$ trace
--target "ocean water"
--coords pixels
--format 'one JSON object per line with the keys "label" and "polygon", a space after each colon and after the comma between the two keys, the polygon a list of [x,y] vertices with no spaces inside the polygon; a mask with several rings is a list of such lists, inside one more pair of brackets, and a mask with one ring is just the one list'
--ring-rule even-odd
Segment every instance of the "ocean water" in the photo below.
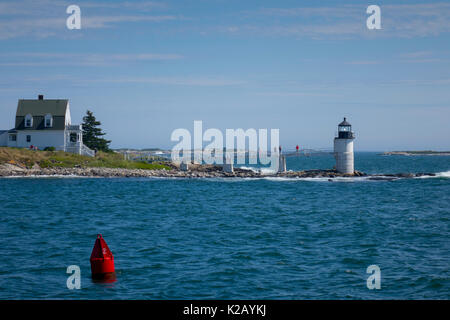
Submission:
{"label": "ocean water", "polygon": [[[371,181],[364,178],[340,179],[330,182],[326,179],[303,179],[289,180],[281,178],[241,179],[85,178],[0,178],[0,299],[450,299],[450,156],[383,156],[373,153],[355,153],[355,169],[370,173],[434,172],[439,174],[432,178],[401,179],[393,181]],[[97,233],[101,233],[114,254],[117,278],[115,283],[95,283],[91,280],[89,258]],[[287,162],[288,169],[332,168],[334,160],[331,154],[307,157],[288,157]],[[78,265],[81,269],[81,290],[69,290],[66,285],[68,265]],[[369,290],[366,285],[368,265],[379,265],[381,272],[381,289]]]}

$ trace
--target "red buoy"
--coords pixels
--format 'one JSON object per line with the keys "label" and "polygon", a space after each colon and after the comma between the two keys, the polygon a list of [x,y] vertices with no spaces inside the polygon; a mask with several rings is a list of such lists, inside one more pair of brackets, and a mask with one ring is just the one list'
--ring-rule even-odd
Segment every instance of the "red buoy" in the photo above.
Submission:
{"label": "red buoy", "polygon": [[98,234],[95,243],[94,247],[92,251],[90,259],[91,267],[92,278],[102,280],[113,280],[116,278],[114,264],[114,258],[112,253],[106,243],[101,234]]}

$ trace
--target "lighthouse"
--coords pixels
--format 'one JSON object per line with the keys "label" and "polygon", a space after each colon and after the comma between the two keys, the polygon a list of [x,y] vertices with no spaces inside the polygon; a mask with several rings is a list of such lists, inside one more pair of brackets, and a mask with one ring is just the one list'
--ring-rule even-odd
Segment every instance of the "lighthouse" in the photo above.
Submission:
{"label": "lighthouse", "polygon": [[336,161],[336,170],[341,173],[350,174],[354,174],[354,160],[353,145],[353,141],[355,137],[352,131],[351,125],[344,116],[344,120],[338,125],[338,136],[334,138],[334,154]]}

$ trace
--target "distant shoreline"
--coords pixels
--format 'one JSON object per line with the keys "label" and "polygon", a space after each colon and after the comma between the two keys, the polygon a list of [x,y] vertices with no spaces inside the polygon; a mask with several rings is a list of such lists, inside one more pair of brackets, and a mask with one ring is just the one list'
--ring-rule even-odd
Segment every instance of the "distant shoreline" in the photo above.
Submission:
{"label": "distant shoreline", "polygon": [[423,155],[442,156],[450,156],[450,151],[392,151],[388,152],[385,152],[381,154],[384,155],[395,155],[410,156]]}

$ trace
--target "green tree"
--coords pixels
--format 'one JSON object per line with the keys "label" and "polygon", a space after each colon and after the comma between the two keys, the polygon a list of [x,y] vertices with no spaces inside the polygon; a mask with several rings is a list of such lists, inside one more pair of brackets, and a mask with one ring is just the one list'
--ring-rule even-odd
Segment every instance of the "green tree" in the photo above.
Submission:
{"label": "green tree", "polygon": [[102,138],[105,134],[99,126],[101,125],[101,122],[97,121],[95,117],[91,111],[87,110],[86,114],[83,118],[83,122],[82,126],[83,132],[83,143],[91,149],[99,151],[110,152],[109,143],[112,141]]}

